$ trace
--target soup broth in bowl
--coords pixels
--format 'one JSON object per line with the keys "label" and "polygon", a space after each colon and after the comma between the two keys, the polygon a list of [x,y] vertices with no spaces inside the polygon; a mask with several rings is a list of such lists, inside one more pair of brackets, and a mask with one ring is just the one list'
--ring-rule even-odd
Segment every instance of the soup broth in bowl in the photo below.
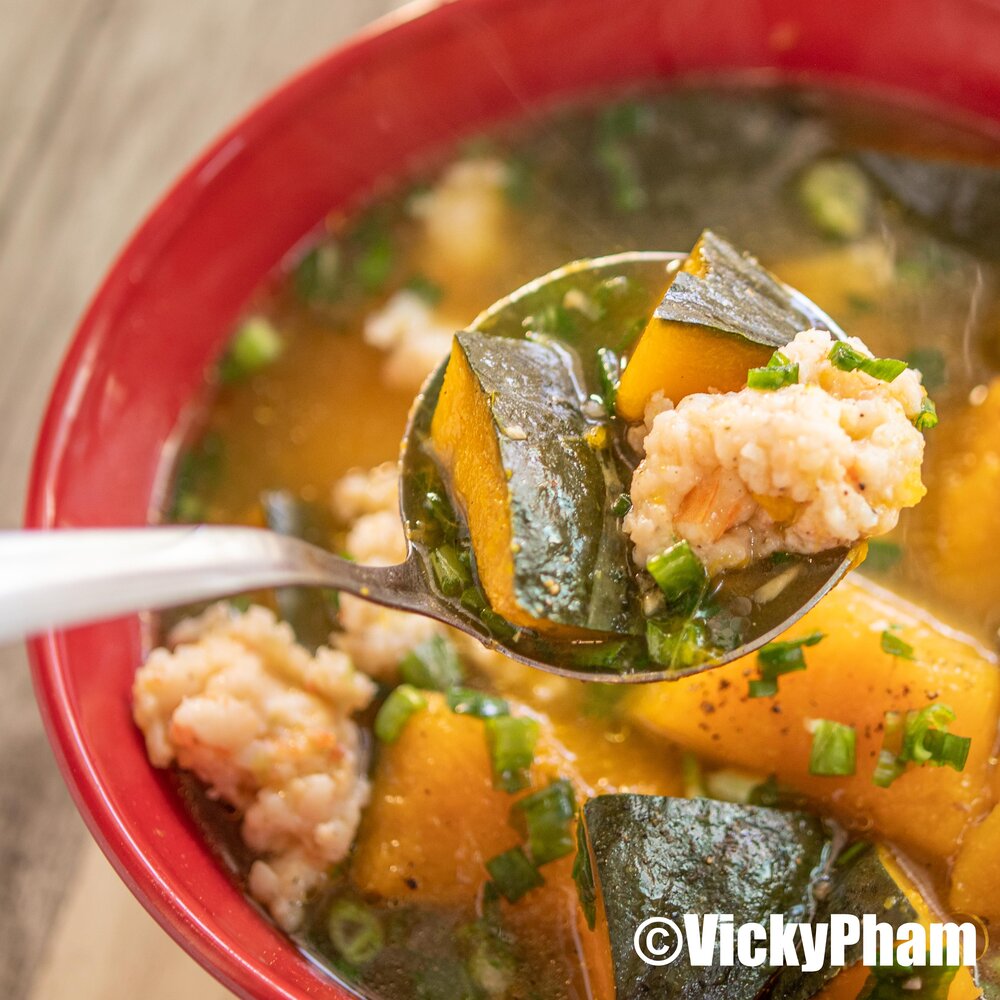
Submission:
{"label": "soup broth in bowl", "polygon": [[[330,974],[362,994],[383,997],[602,997],[623,996],[619,942],[626,931],[605,897],[589,927],[585,857],[609,878],[597,845],[601,816],[579,813],[583,804],[633,796],[728,804],[737,827],[762,808],[812,818],[842,858],[878,857],[880,875],[919,921],[961,912],[986,925],[1000,918],[990,878],[1000,852],[993,771],[1000,689],[994,653],[1000,568],[990,554],[996,500],[998,255],[1000,239],[981,221],[1000,214],[1000,146],[985,136],[902,109],[821,90],[701,87],[614,94],[470,140],[432,168],[401,179],[352,213],[335,215],[256,292],[204,390],[203,417],[176,465],[167,519],[267,526],[308,538],[362,562],[396,562],[404,553],[395,464],[409,406],[424,380],[448,354],[454,333],[512,289],[571,260],[636,249],[685,250],[708,227],[748,250],[881,356],[905,360],[935,399],[940,424],[927,432],[926,497],[889,536],[871,541],[864,564],[774,645],[705,675],[632,690],[541,675],[434,623],[327,592],[284,591],[169,615],[157,650],[136,677],[135,712],[154,764],[181,768],[182,783],[206,837],[257,901]],[[867,970],[857,967],[770,995],[856,996],[869,986]],[[540,320],[554,336],[571,336],[578,302],[563,300]],[[979,995],[968,969],[932,985],[954,998]],[[756,681],[779,682],[761,696]]]}

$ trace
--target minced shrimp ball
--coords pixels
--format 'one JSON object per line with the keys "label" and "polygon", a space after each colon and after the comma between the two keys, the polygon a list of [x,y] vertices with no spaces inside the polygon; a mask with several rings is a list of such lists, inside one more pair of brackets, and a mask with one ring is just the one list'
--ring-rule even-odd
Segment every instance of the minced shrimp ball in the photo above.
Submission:
{"label": "minced shrimp ball", "polygon": [[[681,538],[687,540],[710,573],[743,566],[777,551],[807,554],[848,545],[892,530],[903,508],[916,505],[926,492],[920,476],[925,442],[913,423],[925,396],[918,371],[906,369],[889,383],[861,371],[840,371],[828,357],[834,342],[826,331],[810,330],[798,334],[782,353],[799,366],[799,383],[768,391],[747,388],[724,394],[696,393],[684,398],[676,405],[656,397],[647,409],[643,459],[634,473],[631,488],[632,507],[623,524],[634,545],[634,560],[640,566]],[[854,337],[847,343],[868,358],[872,353]]]}
{"label": "minced shrimp ball", "polygon": [[347,856],[370,792],[360,729],[350,716],[370,703],[376,690],[372,680],[355,670],[347,654],[322,647],[313,655],[295,642],[291,628],[261,606],[240,614],[220,603],[197,618],[184,620],[170,635],[170,648],[155,649],[135,675],[132,714],[145,736],[149,760],[158,767],[176,765],[191,771],[208,786],[209,794],[227,802],[242,814],[241,837],[257,857],[250,870],[249,889],[284,929],[293,931],[301,924],[306,898],[324,879],[331,866]]}

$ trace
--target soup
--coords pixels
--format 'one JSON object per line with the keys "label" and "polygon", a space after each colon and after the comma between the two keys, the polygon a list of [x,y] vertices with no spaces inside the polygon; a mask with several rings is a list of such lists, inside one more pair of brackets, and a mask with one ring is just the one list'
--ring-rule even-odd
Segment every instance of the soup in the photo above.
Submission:
{"label": "soup", "polygon": [[[345,216],[337,215],[257,293],[206,389],[204,417],[178,466],[170,519],[266,525],[320,542],[360,561],[392,562],[402,556],[394,463],[413,394],[450,349],[453,332],[511,289],[570,260],[634,249],[687,250],[706,226],[747,248],[880,356],[905,359],[935,398],[941,425],[927,434],[926,501],[904,514],[891,536],[872,542],[865,564],[767,652],[688,679],[634,690],[543,676],[456,637],[435,624],[328,594],[287,591],[238,600],[271,609],[293,626],[297,647],[264,611],[215,610],[181,624],[137,680],[136,712],[156,764],[181,764],[185,790],[209,837],[273,917],[330,973],[364,994],[385,997],[613,997],[622,930],[606,897],[591,931],[578,891],[576,810],[586,801],[590,848],[602,879],[600,802],[655,801],[685,830],[693,803],[762,838],[750,804],[777,815],[819,817],[840,858],[875,857],[912,917],[965,912],[985,925],[1000,918],[990,880],[1000,848],[993,756],[1000,696],[994,652],[1000,569],[990,555],[997,476],[997,250],[982,231],[945,218],[925,195],[943,171],[963,170],[985,205],[995,189],[996,144],[982,136],[901,110],[805,90],[694,89],[617,97],[476,139]],[[870,973],[858,967],[806,983],[767,980],[740,995],[858,996]],[[954,997],[979,995],[968,971],[916,985]],[[225,708],[236,701],[254,708],[239,719]],[[568,318],[555,309],[546,319],[556,332]],[[239,679],[222,671],[249,655]],[[190,680],[175,683],[180,659]]]}

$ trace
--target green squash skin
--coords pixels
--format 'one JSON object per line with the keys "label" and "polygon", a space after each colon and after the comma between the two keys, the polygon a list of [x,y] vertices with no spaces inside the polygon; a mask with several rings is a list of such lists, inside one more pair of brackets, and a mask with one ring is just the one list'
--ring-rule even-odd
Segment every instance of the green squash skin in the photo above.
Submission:
{"label": "green squash skin", "polygon": [[736,335],[756,344],[775,349],[785,346],[800,332],[816,326],[816,319],[796,303],[785,286],[755,260],[709,230],[705,230],[700,239],[701,256],[707,267],[707,276],[697,276],[682,270],[675,275],[654,315],[663,321],[703,326],[723,333]]}
{"label": "green squash skin", "polygon": [[683,799],[636,795],[607,795],[588,800],[583,811],[591,857],[607,917],[618,1000],[701,1000],[749,1000],[761,996],[799,1000],[815,994],[836,970],[805,974],[797,969],[772,970],[769,966],[692,968],[684,951],[670,966],[647,966],[633,951],[634,930],[648,917],[668,917],[683,927],[684,914],[733,914],[736,925],[752,921],[767,924],[771,914],[784,913],[787,920],[801,922],[835,912],[879,912],[888,923],[914,919],[916,915],[871,849],[841,867],[833,867],[834,888],[826,901],[817,903],[812,889],[831,856],[829,831],[820,819],[807,813],[733,804],[706,799]]}
{"label": "green squash skin", "polygon": [[612,499],[622,488],[609,451],[597,449],[587,442],[587,433],[600,428],[600,422],[586,419],[581,408],[581,388],[562,351],[538,342],[463,332],[456,339],[489,404],[502,467],[508,473],[507,490],[512,536],[515,593],[518,604],[535,617],[573,627],[604,632],[626,632],[633,628],[631,604],[633,585],[629,571],[625,539],[610,508]]}

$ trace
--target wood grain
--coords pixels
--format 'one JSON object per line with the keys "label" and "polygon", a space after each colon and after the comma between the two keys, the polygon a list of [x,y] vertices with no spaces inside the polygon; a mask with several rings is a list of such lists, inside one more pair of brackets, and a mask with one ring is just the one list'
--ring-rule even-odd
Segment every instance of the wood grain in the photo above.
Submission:
{"label": "wood grain", "polygon": [[[0,397],[0,528],[20,523],[29,458],[48,390],[76,320],[112,257],[165,186],[219,130],[296,68],[315,58],[368,21],[402,4],[397,0],[61,0],[0,0]],[[32,696],[22,648],[0,649],[4,696],[0,701],[0,941],[0,997],[9,998],[100,1000],[220,996],[224,993],[160,932],[117,880],[86,835],[51,759]],[[157,969],[153,988],[148,969]]]}

